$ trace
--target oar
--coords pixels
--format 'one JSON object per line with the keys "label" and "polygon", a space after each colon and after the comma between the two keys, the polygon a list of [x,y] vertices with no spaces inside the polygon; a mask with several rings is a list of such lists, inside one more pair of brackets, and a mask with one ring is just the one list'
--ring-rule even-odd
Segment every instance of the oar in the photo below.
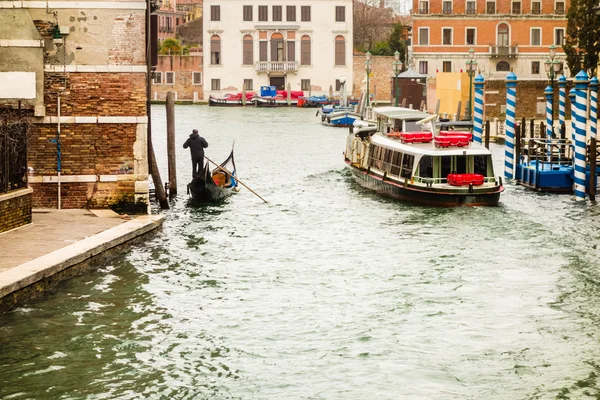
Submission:
{"label": "oar", "polygon": [[251,192],[262,200],[266,203],[268,203],[268,201],[267,201],[251,189],[249,187],[236,177],[235,177],[228,171],[210,159],[208,157],[204,156],[207,160],[216,166],[230,177],[234,179],[245,187]]}

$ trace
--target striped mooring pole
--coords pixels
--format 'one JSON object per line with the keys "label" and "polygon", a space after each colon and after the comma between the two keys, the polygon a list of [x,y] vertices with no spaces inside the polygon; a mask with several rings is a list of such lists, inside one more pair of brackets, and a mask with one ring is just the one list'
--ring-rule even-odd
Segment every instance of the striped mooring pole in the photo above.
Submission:
{"label": "striped mooring pole", "polygon": [[515,120],[516,94],[517,80],[517,76],[512,71],[507,75],[506,82],[507,91],[506,100],[505,146],[505,166],[504,170],[505,179],[514,179],[514,154]]}
{"label": "striped mooring pole", "polygon": [[589,85],[590,93],[590,132],[591,138],[596,138],[597,136],[598,99],[598,95],[599,81],[597,77],[593,77],[590,81]]}
{"label": "striped mooring pole", "polygon": [[484,91],[485,81],[484,77],[479,73],[475,78],[474,82],[475,86],[474,109],[474,127],[473,125],[474,132],[473,141],[482,144],[483,132],[484,99]]}
{"label": "striped mooring pole", "polygon": [[546,137],[547,155],[547,159],[548,163],[552,163],[552,148],[551,144],[553,131],[552,119],[553,115],[552,113],[553,97],[553,89],[551,86],[547,86],[544,93],[546,100]]}
{"label": "striped mooring pole", "polygon": [[559,96],[559,128],[560,130],[565,123],[566,109],[566,87],[567,83],[566,78],[563,74],[557,80],[558,84]]}
{"label": "striped mooring pole", "polygon": [[575,95],[576,99],[575,108],[575,153],[574,190],[576,199],[581,200],[585,199],[585,183],[586,161],[586,139],[587,117],[587,87],[589,83],[589,78],[586,71],[582,70],[575,76]]}
{"label": "striped mooring pole", "polygon": [[575,139],[575,112],[576,114],[575,107],[576,100],[575,95],[575,88],[572,88],[569,92],[569,98],[571,106],[571,139],[570,137],[571,143],[571,148],[574,149]]}

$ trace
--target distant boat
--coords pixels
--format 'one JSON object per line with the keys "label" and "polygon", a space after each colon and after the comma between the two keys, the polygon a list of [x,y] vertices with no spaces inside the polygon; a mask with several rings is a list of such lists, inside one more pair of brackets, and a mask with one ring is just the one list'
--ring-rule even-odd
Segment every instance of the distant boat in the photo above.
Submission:
{"label": "distant boat", "polygon": [[360,120],[362,118],[361,114],[353,111],[353,108],[348,108],[346,109],[338,109],[328,113],[323,116],[322,121],[324,125],[336,127],[349,127],[353,125],[356,120]]}
{"label": "distant boat", "polygon": [[193,179],[188,185],[188,193],[194,201],[204,203],[209,203],[221,201],[229,196],[235,191],[237,191],[238,184],[233,149],[228,158],[218,167],[212,169],[207,161],[199,176]]}
{"label": "distant boat", "polygon": [[444,206],[493,206],[498,204],[501,193],[504,189],[501,178],[494,175],[492,155],[488,149],[477,143],[472,142],[472,133],[465,131],[435,131],[432,122],[438,116],[407,108],[393,107],[373,108],[374,121],[355,121],[352,133],[348,134],[345,152],[345,159],[356,181],[362,186],[387,196],[404,201],[427,205]]}
{"label": "distant boat", "polygon": [[[255,102],[256,106],[263,107],[284,107],[288,106],[288,95],[287,91],[283,90],[277,90],[274,95],[272,92],[267,95],[263,95],[255,97]],[[289,106],[296,106],[300,97],[302,97],[304,93],[301,91],[290,91],[290,101]]]}
{"label": "distant boat", "polygon": [[[242,106],[243,104],[242,99],[244,94],[240,93],[235,94],[227,94],[223,97],[209,96],[209,106],[227,106],[231,107],[236,106]],[[253,105],[253,100],[257,94],[253,92],[246,92],[246,105]]]}

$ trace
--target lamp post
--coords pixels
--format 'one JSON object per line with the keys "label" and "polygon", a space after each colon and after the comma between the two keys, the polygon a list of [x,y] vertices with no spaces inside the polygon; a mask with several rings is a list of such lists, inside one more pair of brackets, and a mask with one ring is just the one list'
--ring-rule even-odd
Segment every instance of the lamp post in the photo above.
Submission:
{"label": "lamp post", "polygon": [[369,107],[370,96],[369,91],[369,76],[371,72],[371,53],[367,50],[365,65],[367,77],[366,84],[366,107]]}
{"label": "lamp post", "polygon": [[398,107],[398,75],[402,68],[402,64],[403,64],[400,60],[400,55],[399,51],[395,51],[394,55],[395,59],[393,63],[394,70],[395,76],[395,106]]}
{"label": "lamp post", "polygon": [[477,62],[474,58],[475,49],[471,48],[468,53],[468,57],[465,63],[466,65],[466,71],[469,77],[469,98],[466,109],[466,117],[470,121],[472,118],[472,88],[473,78],[476,72],[477,68]]}
{"label": "lamp post", "polygon": [[[550,81],[550,86],[553,90],[554,79],[558,76],[560,69],[561,64],[556,58],[556,46],[552,44],[549,48],[549,57],[544,63],[545,70]],[[551,111],[552,133],[554,128],[553,126],[554,120],[554,103],[553,99],[554,95],[552,91],[551,104]]]}

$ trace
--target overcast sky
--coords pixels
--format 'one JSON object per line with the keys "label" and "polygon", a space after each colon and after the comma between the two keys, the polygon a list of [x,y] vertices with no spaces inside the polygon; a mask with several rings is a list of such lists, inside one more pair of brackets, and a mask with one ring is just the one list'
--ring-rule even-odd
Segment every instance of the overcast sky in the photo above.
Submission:
{"label": "overcast sky", "polygon": [[391,7],[392,8],[399,14],[407,14],[409,13],[411,8],[412,2],[411,0],[385,0],[385,3],[387,7]]}

